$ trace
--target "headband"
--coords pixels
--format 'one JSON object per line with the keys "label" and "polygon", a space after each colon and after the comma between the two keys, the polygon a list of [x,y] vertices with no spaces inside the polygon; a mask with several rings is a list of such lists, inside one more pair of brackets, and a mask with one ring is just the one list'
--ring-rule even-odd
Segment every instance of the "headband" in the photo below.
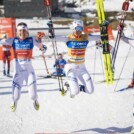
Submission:
{"label": "headband", "polygon": [[19,25],[17,28],[17,30],[24,30],[28,31],[28,27],[24,25]]}

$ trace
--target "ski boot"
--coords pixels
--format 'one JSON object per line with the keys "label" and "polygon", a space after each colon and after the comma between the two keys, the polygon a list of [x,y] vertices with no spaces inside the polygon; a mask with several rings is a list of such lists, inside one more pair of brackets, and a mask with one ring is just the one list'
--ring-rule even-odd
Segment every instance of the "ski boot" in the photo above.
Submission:
{"label": "ski boot", "polygon": [[65,96],[65,92],[63,88],[61,91],[61,95],[64,96]]}
{"label": "ski boot", "polygon": [[79,85],[80,91],[85,92],[85,86],[83,85]]}
{"label": "ski boot", "polygon": [[5,76],[6,75],[6,71],[4,69],[3,71],[3,75]]}
{"label": "ski boot", "polygon": [[134,86],[134,78],[128,86],[128,88],[133,88]]}
{"label": "ski boot", "polygon": [[68,82],[65,82],[64,84],[64,88],[63,86],[64,90],[61,90],[61,95],[64,96],[69,89],[69,86]]}
{"label": "ski boot", "polygon": [[10,70],[8,68],[7,75],[9,78],[10,76]]}
{"label": "ski boot", "polygon": [[66,81],[64,84],[64,89],[67,90],[69,89],[69,83]]}
{"label": "ski boot", "polygon": [[16,108],[17,108],[17,103],[15,102],[13,102],[10,108],[11,112],[15,112]]}
{"label": "ski boot", "polygon": [[37,100],[35,100],[33,104],[35,109],[35,110],[39,110],[40,106]]}

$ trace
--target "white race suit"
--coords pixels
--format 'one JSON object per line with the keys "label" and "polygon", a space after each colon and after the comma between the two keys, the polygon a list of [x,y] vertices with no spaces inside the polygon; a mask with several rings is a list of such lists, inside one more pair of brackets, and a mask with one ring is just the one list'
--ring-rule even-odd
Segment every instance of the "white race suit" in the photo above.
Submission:
{"label": "white race suit", "polygon": [[25,38],[27,39],[22,40],[16,37],[17,38],[9,38],[5,40],[1,40],[0,42],[1,46],[2,44],[11,46],[13,48],[14,56],[14,73],[12,83],[12,97],[15,102],[17,102],[19,100],[21,92],[22,84],[23,86],[23,81],[25,81],[27,85],[30,97],[32,100],[36,100],[37,99],[37,95],[36,78],[35,73],[33,68],[31,62],[33,47],[35,46],[39,47],[41,45],[34,39],[36,38],[30,37]]}
{"label": "white race suit", "polygon": [[[88,42],[88,35],[83,33],[82,34],[80,37],[77,37],[73,34],[68,35],[68,39],[67,37],[66,42],[67,40],[66,44],[68,48],[68,55],[67,64],[65,66],[65,72],[68,80],[70,92],[71,96],[74,96],[80,92],[80,90],[78,80],[80,80],[81,84],[84,85],[85,89],[84,89],[86,93],[90,93],[89,94],[93,93],[94,89],[93,83],[91,78],[90,75],[86,69],[84,62],[85,62],[85,52]],[[61,40],[63,40],[62,38]],[[60,41],[60,38],[59,39]]]}

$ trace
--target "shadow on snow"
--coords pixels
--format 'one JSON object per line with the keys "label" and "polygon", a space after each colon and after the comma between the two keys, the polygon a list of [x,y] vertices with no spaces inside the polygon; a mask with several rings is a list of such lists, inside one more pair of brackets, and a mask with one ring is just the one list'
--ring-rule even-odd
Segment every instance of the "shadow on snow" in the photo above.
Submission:
{"label": "shadow on snow", "polygon": [[[48,92],[59,91],[59,89],[50,89],[52,90],[44,89],[39,89],[36,91],[40,93],[41,92]],[[9,95],[13,93],[9,91],[7,92],[1,92],[0,95]],[[24,94],[28,93],[28,91],[21,91],[22,94]]]}
{"label": "shadow on snow", "polygon": [[130,127],[122,128],[115,127],[103,128],[105,129],[101,128],[94,128],[82,130],[74,131],[75,132],[83,132],[92,131],[97,132],[103,134],[109,134],[122,133],[130,133],[131,127],[133,126],[128,126]]}

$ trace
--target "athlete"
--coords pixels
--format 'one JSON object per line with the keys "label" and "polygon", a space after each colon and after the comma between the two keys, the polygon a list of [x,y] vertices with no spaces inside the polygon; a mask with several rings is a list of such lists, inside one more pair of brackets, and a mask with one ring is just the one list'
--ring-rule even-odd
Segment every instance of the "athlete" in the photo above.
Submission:
{"label": "athlete", "polygon": [[[83,32],[83,21],[79,20],[74,20],[73,23],[73,33],[68,35],[68,36],[66,44],[68,48],[68,57],[67,64],[65,66],[65,71],[68,81],[68,85],[66,81],[65,86],[69,86],[67,87],[71,90],[70,91],[71,98],[75,97],[81,90],[89,94],[93,93],[94,89],[93,83],[91,77],[86,68],[84,63],[85,61],[85,54],[86,48],[88,44],[88,35]],[[78,84],[78,79],[80,81],[82,85],[81,86],[79,82]]]}
{"label": "athlete", "polygon": [[[2,54],[3,68],[3,75],[11,76],[10,75],[10,60],[11,54],[10,50],[11,46],[5,45],[3,45],[2,48]],[[3,34],[2,37],[3,40],[6,40],[7,39],[7,35],[5,34]],[[6,69],[6,61],[7,63],[7,72]]]}
{"label": "athlete", "polygon": [[7,45],[12,47],[14,52],[14,73],[12,83],[12,96],[13,102],[11,106],[11,111],[13,112],[16,110],[18,101],[20,97],[21,93],[21,89],[22,87],[23,81],[26,81],[30,97],[33,101],[34,107],[36,110],[39,110],[39,104],[37,98],[37,93],[36,78],[35,73],[33,67],[31,63],[32,53],[34,46],[36,46],[40,48],[41,42],[40,44],[40,40],[44,35],[44,33],[40,32],[38,32],[38,34],[36,38],[30,37],[29,36],[28,28],[26,23],[22,22],[17,25],[17,34],[18,36],[14,38],[9,38],[5,40],[2,40],[0,43],[1,44]]}
{"label": "athlete", "polygon": [[62,58],[64,57],[63,56],[60,52],[58,55],[58,58],[53,66],[54,66],[55,70],[52,74],[52,76],[65,76],[64,68],[66,64],[66,60]]}

